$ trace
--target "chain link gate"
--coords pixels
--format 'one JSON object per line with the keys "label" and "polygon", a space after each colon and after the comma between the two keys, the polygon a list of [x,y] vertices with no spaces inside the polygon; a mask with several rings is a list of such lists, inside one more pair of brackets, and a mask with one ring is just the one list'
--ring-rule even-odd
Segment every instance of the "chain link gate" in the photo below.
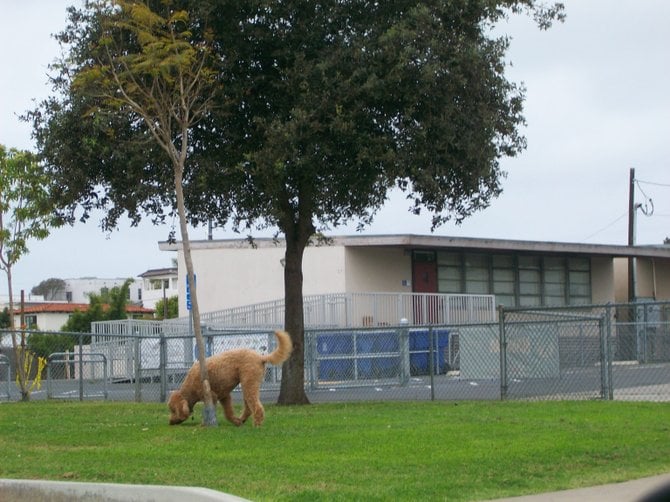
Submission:
{"label": "chain link gate", "polygon": [[612,399],[612,384],[607,316],[601,312],[573,312],[562,309],[499,309],[501,399]]}
{"label": "chain link gate", "polygon": [[625,304],[609,306],[612,322],[611,334],[612,378],[614,390],[614,399],[621,400],[670,401],[670,304],[658,302],[638,302],[631,304]]}

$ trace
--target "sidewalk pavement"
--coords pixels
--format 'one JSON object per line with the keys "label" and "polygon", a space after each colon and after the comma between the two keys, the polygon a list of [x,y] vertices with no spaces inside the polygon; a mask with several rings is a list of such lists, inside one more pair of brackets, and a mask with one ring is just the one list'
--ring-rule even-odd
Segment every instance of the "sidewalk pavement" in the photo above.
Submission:
{"label": "sidewalk pavement", "polygon": [[624,482],[591,487],[518,497],[499,499],[494,502],[572,502],[576,501],[593,502],[670,502],[670,473],[661,475]]}
{"label": "sidewalk pavement", "polygon": [[0,502],[156,502],[246,502],[244,499],[213,490],[202,488],[170,486],[118,484],[106,483],[89,483],[33,480],[22,480],[0,479]]}
{"label": "sidewalk pavement", "polygon": [[[5,502],[62,502],[85,501],[146,502],[151,501],[166,502],[244,502],[244,499],[212,490],[201,488],[89,483],[28,480],[16,480],[0,479],[0,501]],[[667,474],[614,484],[496,500],[492,502],[670,502],[670,473]]]}

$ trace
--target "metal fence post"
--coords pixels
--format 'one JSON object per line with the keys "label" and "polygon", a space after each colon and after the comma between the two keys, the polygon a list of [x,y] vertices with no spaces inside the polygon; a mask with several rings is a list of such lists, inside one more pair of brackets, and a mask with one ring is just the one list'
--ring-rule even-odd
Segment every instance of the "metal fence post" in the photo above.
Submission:
{"label": "metal fence post", "polygon": [[104,354],[100,354],[101,357],[103,362],[103,387],[104,399],[107,400],[108,398],[108,393],[107,386],[108,380],[107,363],[107,359],[105,355]]}
{"label": "metal fence post", "polygon": [[400,381],[401,385],[405,386],[409,383],[410,377],[410,365],[409,342],[409,333],[408,326],[409,322],[407,318],[400,319],[399,340],[400,373]]}
{"label": "metal fence post", "polygon": [[79,380],[78,384],[79,390],[79,400],[82,401],[84,400],[84,396],[83,365],[83,334],[79,334],[79,359],[78,363],[79,371]]}
{"label": "metal fence post", "polygon": [[608,393],[609,400],[614,400],[613,391],[613,387],[614,385],[612,373],[613,369],[613,363],[612,342],[613,338],[612,327],[612,321],[613,317],[612,312],[612,307],[609,303],[606,307],[606,316],[605,323],[607,355]]}
{"label": "metal fence post", "polygon": [[[317,334],[310,330],[304,330],[305,364],[307,370],[308,388],[313,391],[316,387],[317,361],[316,360],[316,340]],[[283,377],[283,368],[282,366],[282,379]]]}
{"label": "metal fence post", "polygon": [[167,395],[167,356],[166,341],[165,337],[161,332],[159,340],[159,363],[160,385],[160,397],[159,395],[160,402],[165,402]]}
{"label": "metal fence post", "polygon": [[142,402],[141,391],[141,354],[140,350],[141,342],[140,337],[137,332],[134,338],[134,371],[135,381],[134,379],[135,387],[135,402]]}
{"label": "metal fence post", "polygon": [[506,400],[508,391],[507,370],[507,363],[506,352],[507,344],[505,328],[505,314],[503,305],[499,305],[498,310],[499,334],[500,369],[500,394],[501,400]]}
{"label": "metal fence post", "polygon": [[52,365],[51,360],[51,355],[49,355],[47,361],[47,365],[46,369],[47,375],[47,400],[52,399],[53,396],[52,383],[51,369]]}
{"label": "metal fence post", "polygon": [[649,305],[645,303],[642,306],[643,317],[643,321],[641,331],[641,338],[642,354],[641,363],[648,363],[648,338],[649,316],[649,310],[648,312]]}
{"label": "metal fence post", "polygon": [[430,387],[431,401],[435,401],[435,384],[434,380],[435,366],[434,362],[435,352],[435,345],[433,337],[434,335],[433,326],[431,325],[428,332],[429,340],[429,361]]}
{"label": "metal fence post", "polygon": [[604,324],[604,319],[600,318],[598,321],[598,326],[600,337],[600,359],[601,381],[601,398],[604,400],[611,400],[610,391],[611,385],[609,381],[610,375],[609,369],[610,369],[611,362],[608,349],[608,334]]}

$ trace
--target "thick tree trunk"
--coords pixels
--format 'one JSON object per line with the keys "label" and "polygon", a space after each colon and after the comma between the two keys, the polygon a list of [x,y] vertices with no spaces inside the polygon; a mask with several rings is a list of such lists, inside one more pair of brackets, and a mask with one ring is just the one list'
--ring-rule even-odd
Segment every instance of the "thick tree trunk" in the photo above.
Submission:
{"label": "thick tree trunk", "polygon": [[303,286],[302,263],[306,240],[287,235],[284,272],[285,290],[285,329],[290,334],[294,347],[291,356],[284,364],[282,370],[282,378],[278,403],[284,405],[309,404],[309,400],[305,392],[305,345],[303,307]]}

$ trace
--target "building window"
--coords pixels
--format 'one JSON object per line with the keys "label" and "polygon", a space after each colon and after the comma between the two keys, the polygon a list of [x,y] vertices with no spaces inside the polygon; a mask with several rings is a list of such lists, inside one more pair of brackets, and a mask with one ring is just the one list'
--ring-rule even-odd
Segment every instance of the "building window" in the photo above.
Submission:
{"label": "building window", "polygon": [[497,303],[509,307],[558,306],[587,304],[591,302],[591,277],[590,258],[583,257],[542,256],[521,254],[502,254],[490,255],[478,253],[441,252],[437,252],[438,274],[438,289],[439,293],[466,294],[495,294]]}
{"label": "building window", "polygon": [[512,307],[516,304],[515,271],[515,261],[513,256],[509,255],[494,255],[492,258],[492,292],[496,297],[496,302],[501,305],[508,307]]}
{"label": "building window", "polygon": [[169,289],[170,287],[170,280],[168,279],[151,279],[149,282],[149,287],[148,289],[156,290]]}
{"label": "building window", "polygon": [[35,314],[27,314],[25,315],[24,316],[24,322],[26,329],[37,329],[37,315]]}
{"label": "building window", "polygon": [[461,256],[455,253],[437,253],[438,278],[438,291],[444,293],[461,293],[463,289],[463,281],[462,274],[463,270]]}
{"label": "building window", "polygon": [[490,263],[489,256],[481,254],[467,254],[464,261],[465,269],[465,292],[468,294],[489,294],[490,290]]}
{"label": "building window", "polygon": [[517,306],[542,306],[542,299],[540,258],[536,256],[525,256],[523,255],[518,257],[518,272],[519,292]]}
{"label": "building window", "polygon": [[587,258],[572,258],[568,260],[568,287],[570,303],[580,305],[591,303],[590,263]]}
{"label": "building window", "polygon": [[553,257],[544,257],[544,278],[543,283],[544,305],[551,306],[561,306],[566,304],[566,285],[567,279],[565,259]]}

